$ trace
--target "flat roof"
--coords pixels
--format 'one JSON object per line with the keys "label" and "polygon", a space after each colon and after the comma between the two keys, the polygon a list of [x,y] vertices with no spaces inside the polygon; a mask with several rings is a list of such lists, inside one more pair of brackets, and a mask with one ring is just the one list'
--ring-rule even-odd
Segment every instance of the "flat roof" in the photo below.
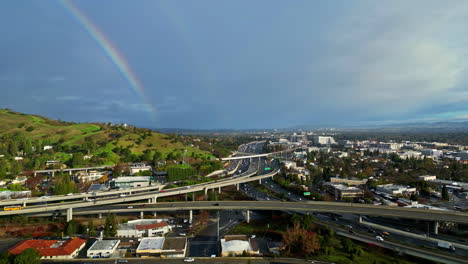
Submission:
{"label": "flat roof", "polygon": [[97,250],[110,250],[120,243],[120,240],[96,240],[93,244],[88,250],[88,251]]}
{"label": "flat roof", "polygon": [[166,250],[182,250],[185,248],[187,240],[187,238],[183,237],[167,237],[164,242],[163,249]]}
{"label": "flat roof", "polygon": [[140,250],[158,250],[162,249],[165,238],[163,237],[153,237],[149,238],[143,238],[140,243],[137,249],[137,251]]}

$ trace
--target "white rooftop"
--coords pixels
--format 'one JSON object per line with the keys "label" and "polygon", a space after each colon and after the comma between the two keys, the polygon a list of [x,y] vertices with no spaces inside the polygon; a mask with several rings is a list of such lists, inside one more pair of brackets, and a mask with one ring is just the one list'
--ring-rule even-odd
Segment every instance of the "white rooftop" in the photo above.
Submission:
{"label": "white rooftop", "polygon": [[222,251],[225,252],[237,252],[250,251],[252,250],[249,242],[248,241],[240,240],[231,240],[226,242],[225,239],[221,239],[221,243]]}
{"label": "white rooftop", "polygon": [[109,250],[113,248],[118,244],[120,243],[120,240],[96,240],[95,242],[88,250],[92,251],[93,250]]}
{"label": "white rooftop", "polygon": [[150,238],[143,238],[140,243],[137,249],[137,251],[142,250],[161,250],[163,246],[164,240],[166,238],[162,237],[152,237]]}

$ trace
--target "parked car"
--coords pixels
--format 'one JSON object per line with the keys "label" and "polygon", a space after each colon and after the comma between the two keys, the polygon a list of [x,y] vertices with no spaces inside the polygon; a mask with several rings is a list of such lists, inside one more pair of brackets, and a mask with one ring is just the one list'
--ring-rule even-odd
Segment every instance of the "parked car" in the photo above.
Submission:
{"label": "parked car", "polygon": [[196,261],[192,258],[186,258],[185,257],[184,262],[193,262]]}
{"label": "parked car", "polygon": [[376,240],[380,241],[384,241],[384,239],[380,236],[376,236],[376,238],[375,236]]}

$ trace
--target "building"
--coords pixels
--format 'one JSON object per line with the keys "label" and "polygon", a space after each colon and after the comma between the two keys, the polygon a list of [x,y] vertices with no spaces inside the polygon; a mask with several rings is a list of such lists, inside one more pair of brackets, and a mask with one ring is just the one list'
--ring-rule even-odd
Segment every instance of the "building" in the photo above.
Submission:
{"label": "building", "polygon": [[139,220],[128,221],[128,223],[119,224],[117,232],[117,237],[145,237],[162,236],[170,232],[171,228],[166,221],[149,219],[143,219]]}
{"label": "building", "polygon": [[278,255],[281,253],[279,252],[285,249],[285,247],[284,243],[277,241],[268,241],[267,244],[268,250],[271,254]]}
{"label": "building", "polygon": [[122,177],[123,176],[116,178],[111,181],[111,186],[114,188],[118,188],[123,189],[139,187],[148,187],[150,184],[150,176],[126,176]]}
{"label": "building", "polygon": [[161,254],[164,241],[165,237],[152,237],[150,238],[143,238],[138,246],[136,250],[136,253],[137,257],[153,257],[160,256]]}
{"label": "building", "polygon": [[427,157],[433,157],[438,158],[442,156],[443,152],[441,150],[433,149],[423,149],[422,151],[421,149],[421,154]]}
{"label": "building", "polygon": [[434,175],[423,175],[418,177],[420,178],[418,179],[425,181],[432,181],[436,180],[436,176]]}
{"label": "building", "polygon": [[120,240],[96,240],[92,245],[87,251],[87,257],[90,258],[108,258],[112,257],[115,253],[120,243]]}
{"label": "building", "polygon": [[364,196],[364,191],[356,187],[349,187],[342,184],[331,183],[328,182],[323,184],[327,187],[328,192],[329,192],[334,195],[335,199],[342,200],[345,198],[360,198]]}
{"label": "building", "polygon": [[423,157],[419,151],[406,151],[402,153],[398,153],[398,156],[402,159],[411,159],[409,158],[418,159],[422,159]]}
{"label": "building", "polygon": [[256,255],[260,254],[258,246],[255,238],[249,238],[245,235],[226,235],[221,241],[221,251],[222,249],[221,255],[224,257],[241,255],[245,252],[249,255]]}
{"label": "building", "polygon": [[16,255],[22,253],[26,249],[30,248],[34,249],[38,251],[42,259],[71,259],[78,256],[79,252],[84,248],[86,244],[86,240],[79,238],[75,238],[67,240],[44,240],[40,239],[34,240],[26,240],[21,242],[9,250],[10,253]]}
{"label": "building", "polygon": [[132,175],[133,175],[139,172],[144,171],[148,171],[152,172],[152,167],[143,163],[131,163],[130,165],[129,163],[130,173]]}
{"label": "building", "polygon": [[344,184],[348,185],[353,186],[365,185],[366,184],[368,180],[366,179],[347,179],[336,177],[331,177],[330,180],[331,183]]}
{"label": "building", "polygon": [[187,238],[183,237],[173,237],[169,238],[159,237],[152,237],[150,238],[143,238],[138,246],[136,250],[136,255],[143,258],[148,257],[185,257],[186,250],[188,245]]}
{"label": "building", "polygon": [[391,195],[404,194],[410,194],[416,192],[416,188],[407,186],[396,185],[392,184],[386,184],[382,185],[378,185],[376,189],[379,193],[380,192],[386,193]]}
{"label": "building", "polygon": [[163,248],[162,247],[161,257],[178,257],[182,258],[185,257],[187,247],[188,243],[187,242],[187,238],[183,237],[166,237],[164,241]]}
{"label": "building", "polygon": [[391,142],[393,143],[381,143],[377,144],[377,146],[376,147],[380,149],[384,149],[397,150],[399,149],[404,145],[400,143],[395,143]]}
{"label": "building", "polygon": [[14,178],[11,182],[13,184],[18,184],[22,185],[25,184],[28,178],[25,176],[18,176]]}
{"label": "building", "polygon": [[327,145],[336,144],[336,143],[333,137],[329,136],[322,136],[314,135],[313,138],[313,142],[314,144],[323,145]]}
{"label": "building", "polygon": [[82,173],[78,174],[78,179],[79,177],[80,182],[86,182],[95,181],[100,179],[104,176],[110,174],[110,172],[104,171],[102,172],[93,170],[86,173]]}
{"label": "building", "polygon": [[288,161],[286,160],[284,161],[283,162],[284,165],[287,169],[296,168],[296,162],[292,161]]}
{"label": "building", "polygon": [[293,135],[291,135],[290,142],[305,143],[307,143],[307,136],[305,134],[301,134],[293,133]]}

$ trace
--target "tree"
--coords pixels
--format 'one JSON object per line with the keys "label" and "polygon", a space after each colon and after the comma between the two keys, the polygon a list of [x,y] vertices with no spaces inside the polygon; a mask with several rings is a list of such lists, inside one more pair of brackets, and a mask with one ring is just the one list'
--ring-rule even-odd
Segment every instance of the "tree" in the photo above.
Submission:
{"label": "tree", "polygon": [[76,229],[76,225],[74,220],[72,220],[68,222],[67,221],[67,225],[65,233],[67,236],[71,236],[75,234]]}
{"label": "tree", "polygon": [[442,189],[442,199],[448,201],[449,199],[449,195],[448,190],[445,184]]}
{"label": "tree", "polygon": [[130,174],[130,169],[128,165],[123,163],[118,163],[120,164],[115,165],[113,169],[113,176],[117,176],[128,175]]}
{"label": "tree", "polygon": [[80,167],[84,165],[85,164],[84,157],[83,153],[79,152],[75,153],[74,152],[71,162],[71,166],[77,168],[75,167]]}
{"label": "tree", "polygon": [[96,232],[93,221],[91,219],[88,223],[87,232],[88,236],[92,236],[91,237],[96,235]]}
{"label": "tree", "polygon": [[40,259],[41,257],[38,251],[34,249],[30,248],[26,249],[22,252],[23,253],[17,255],[14,259],[14,264],[38,264],[40,263]]}
{"label": "tree", "polygon": [[109,237],[113,237],[117,235],[118,224],[117,221],[116,216],[113,214],[108,214],[106,217],[104,229],[104,236]]}
{"label": "tree", "polygon": [[320,245],[318,237],[316,233],[305,230],[301,228],[299,223],[294,223],[293,227],[287,229],[286,232],[283,232],[283,242],[285,245],[288,255],[291,253],[306,255],[313,253],[317,253],[320,249]]}

